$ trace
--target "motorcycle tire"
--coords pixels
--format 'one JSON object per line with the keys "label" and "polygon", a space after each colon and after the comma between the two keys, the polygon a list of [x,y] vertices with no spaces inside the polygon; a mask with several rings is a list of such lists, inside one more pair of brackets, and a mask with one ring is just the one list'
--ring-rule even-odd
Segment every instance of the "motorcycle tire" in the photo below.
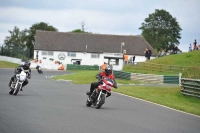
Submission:
{"label": "motorcycle tire", "polygon": [[11,90],[9,92],[10,95],[12,95],[14,91],[15,90],[11,88]]}
{"label": "motorcycle tire", "polygon": [[13,95],[17,95],[20,89],[21,85],[19,84],[18,84],[16,89],[14,91]]}
{"label": "motorcycle tire", "polygon": [[99,109],[105,102],[105,95],[103,95],[105,94],[101,95],[99,103],[96,105],[96,109]]}
{"label": "motorcycle tire", "polygon": [[86,105],[86,106],[90,107],[92,104],[92,103],[88,101],[88,100],[87,98]]}

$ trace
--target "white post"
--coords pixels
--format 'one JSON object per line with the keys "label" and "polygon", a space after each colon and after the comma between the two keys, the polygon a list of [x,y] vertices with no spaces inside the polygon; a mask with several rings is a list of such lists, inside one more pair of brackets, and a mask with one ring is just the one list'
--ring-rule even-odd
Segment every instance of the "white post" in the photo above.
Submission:
{"label": "white post", "polygon": [[179,73],[179,86],[181,86],[181,83],[182,73]]}

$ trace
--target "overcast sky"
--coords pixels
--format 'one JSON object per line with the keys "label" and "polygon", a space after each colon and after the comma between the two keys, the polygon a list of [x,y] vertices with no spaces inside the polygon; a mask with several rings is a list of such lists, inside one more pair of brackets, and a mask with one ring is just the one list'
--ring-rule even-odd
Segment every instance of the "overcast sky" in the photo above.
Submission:
{"label": "overcast sky", "polygon": [[104,34],[125,35],[140,35],[142,31],[139,28],[144,20],[150,14],[154,13],[156,9],[163,9],[169,12],[177,21],[182,29],[181,34],[180,44],[178,47],[184,52],[188,51],[189,44],[193,44],[194,40],[196,39],[198,44],[200,44],[200,0],[0,0],[0,45],[2,45],[6,36],[10,36],[8,30],[13,30],[16,25],[20,30],[29,29],[33,24],[43,22],[47,23],[57,28],[59,32],[66,32],[71,31],[75,29],[81,29],[81,24],[84,20],[86,31],[94,33]]}

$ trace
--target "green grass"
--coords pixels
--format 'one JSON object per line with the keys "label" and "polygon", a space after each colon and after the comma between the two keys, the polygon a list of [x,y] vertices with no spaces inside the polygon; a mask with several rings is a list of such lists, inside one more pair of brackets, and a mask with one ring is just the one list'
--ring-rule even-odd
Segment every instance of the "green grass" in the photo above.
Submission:
{"label": "green grass", "polygon": [[147,62],[159,64],[170,65],[182,66],[191,67],[200,67],[200,50],[195,50],[197,51],[188,52],[184,53],[184,52],[180,54],[169,55],[167,56],[161,57],[151,60],[150,60]]}
{"label": "green grass", "polygon": [[197,115],[199,115],[200,117],[200,100],[196,98],[191,97],[182,95],[180,92],[180,87],[172,87],[150,86],[121,86],[117,89],[113,89],[113,91],[124,94],[142,99],[156,103],[163,105],[179,110]]}
{"label": "green grass", "polygon": [[19,64],[7,62],[5,61],[0,61],[0,68],[17,68],[15,67],[19,66]]}
{"label": "green grass", "polygon": [[[127,72],[140,73],[148,74],[167,75],[177,75],[180,73],[182,73],[184,78],[187,78],[200,79],[200,50],[196,50],[191,52],[178,54],[170,55],[149,60],[145,63],[139,63],[136,65],[126,65],[123,69],[123,71]],[[181,67],[183,68],[181,72]]]}
{"label": "green grass", "polygon": [[[70,71],[72,72],[71,74],[63,75],[52,77],[52,79],[57,80],[69,80],[73,83],[78,84],[90,84],[91,82],[95,82],[98,80],[94,77],[101,71],[97,71],[81,70],[73,70],[75,71]],[[116,82],[119,84],[137,84],[141,82],[127,80],[117,79],[116,78]]]}

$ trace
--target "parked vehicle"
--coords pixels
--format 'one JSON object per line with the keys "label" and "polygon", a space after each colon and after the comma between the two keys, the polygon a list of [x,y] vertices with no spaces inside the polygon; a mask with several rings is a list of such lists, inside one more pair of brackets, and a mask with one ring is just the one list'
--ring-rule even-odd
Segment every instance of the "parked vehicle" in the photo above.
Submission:
{"label": "parked vehicle", "polygon": [[17,95],[19,91],[22,87],[22,85],[26,79],[27,77],[25,72],[23,71],[20,72],[22,73],[16,74],[16,75],[13,82],[11,84],[10,89],[11,89],[9,93],[9,94],[13,95],[11,94],[16,95]]}
{"label": "parked vehicle", "polygon": [[88,94],[90,93],[87,93],[88,97],[86,103],[87,106],[90,107],[92,105],[96,107],[96,109],[99,109],[105,102],[105,98],[106,100],[107,93],[110,93],[112,88],[114,85],[114,81],[112,79],[108,78],[103,78],[102,80],[102,84],[101,84],[93,91],[91,95]]}

